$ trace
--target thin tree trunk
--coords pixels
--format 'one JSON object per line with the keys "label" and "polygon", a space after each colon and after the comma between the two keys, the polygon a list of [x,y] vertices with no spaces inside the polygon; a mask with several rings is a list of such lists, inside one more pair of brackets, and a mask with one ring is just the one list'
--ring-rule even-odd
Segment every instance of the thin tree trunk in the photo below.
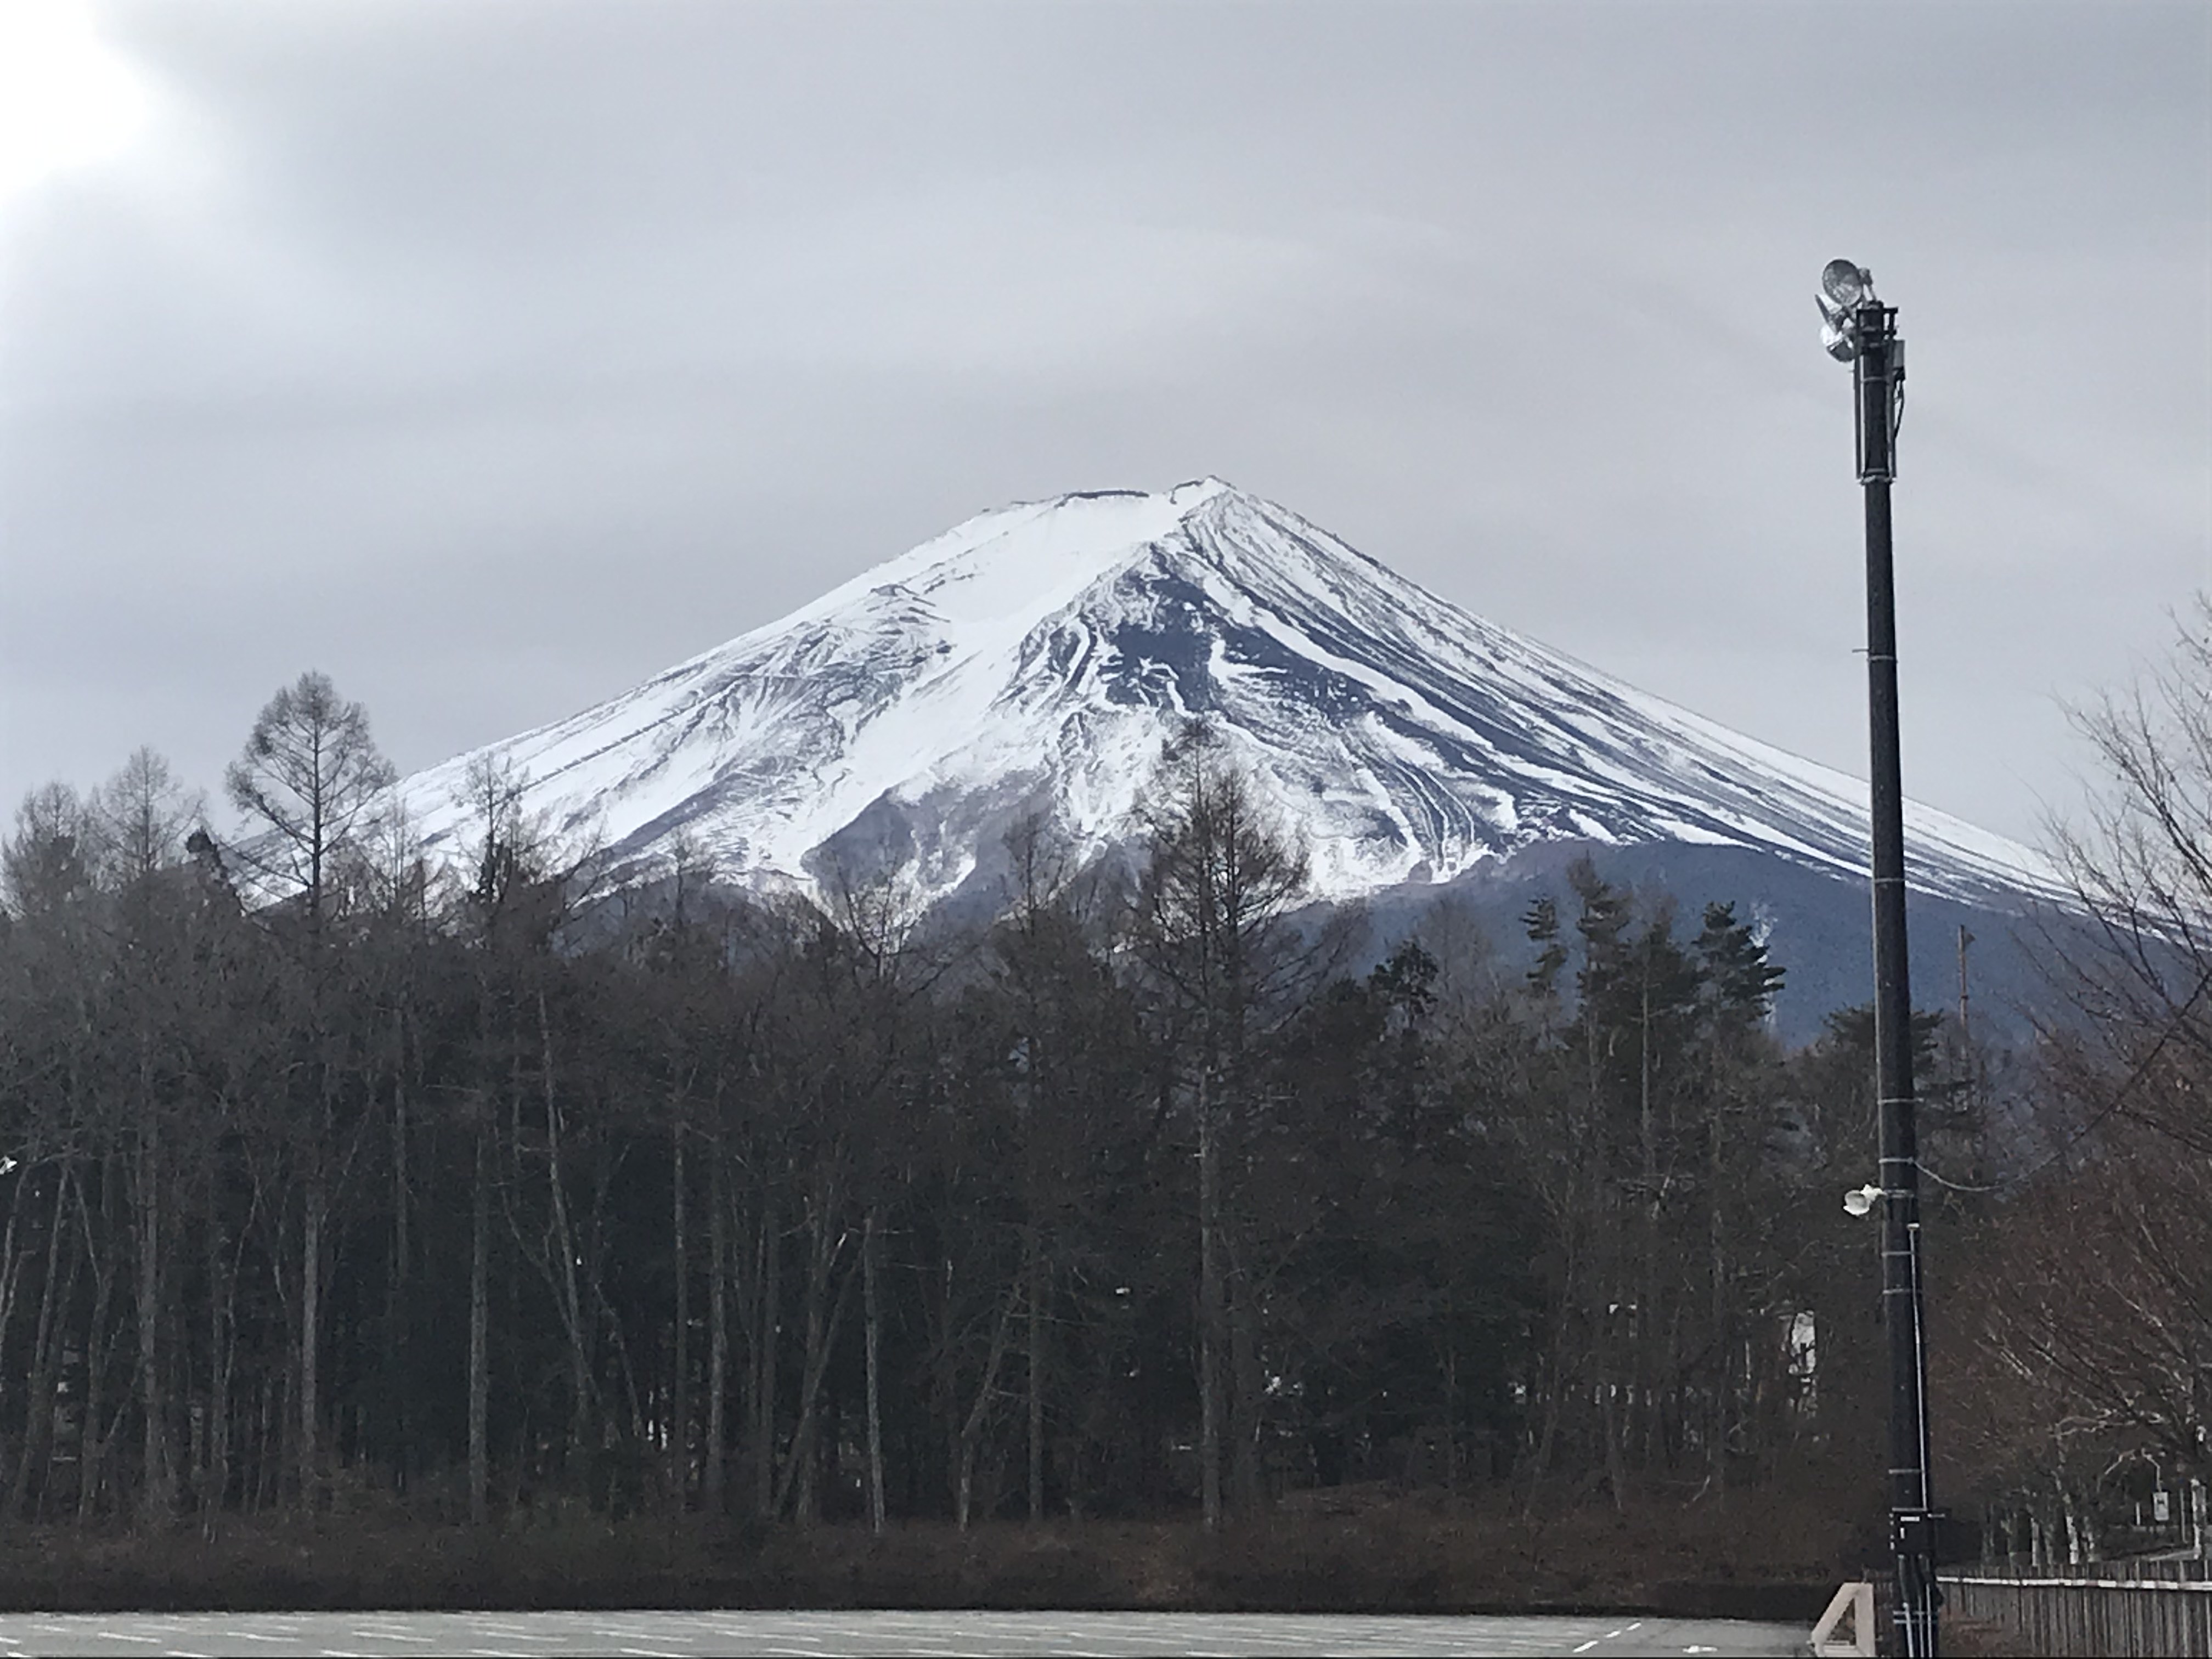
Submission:
{"label": "thin tree trunk", "polygon": [[1042,1523],[1044,1514],[1045,1483],[1044,1407],[1044,1354],[1047,1273],[1038,1229],[1033,1212],[1026,1234],[1027,1256],[1025,1280],[1027,1352],[1027,1459],[1028,1517],[1032,1527]]}
{"label": "thin tree trunk", "polygon": [[1644,1202],[1641,1255],[1644,1273],[1632,1325],[1634,1349],[1629,1376],[1634,1380],[1626,1400],[1627,1420],[1621,1431],[1624,1441],[1641,1431],[1643,1467],[1648,1470],[1662,1459],[1657,1401],[1663,1389],[1656,1352],[1660,1324],[1661,1188],[1653,1086],[1651,1018],[1651,958],[1648,945],[1643,952],[1639,1026],[1639,1120]]}
{"label": "thin tree trunk", "polygon": [[212,1541],[223,1506],[228,1502],[231,1470],[231,1387],[235,1358],[235,1264],[226,1248],[217,1194],[211,1180],[207,1227],[207,1266],[210,1291],[210,1389],[208,1408],[208,1472],[199,1498],[203,1537]]}
{"label": "thin tree trunk", "polygon": [[301,1248],[301,1300],[298,1360],[300,1387],[297,1419],[299,1495],[302,1506],[311,1511],[316,1504],[319,1480],[319,1333],[321,1293],[320,1270],[327,1197],[319,1168],[308,1182],[305,1196]]}
{"label": "thin tree trunk", "polygon": [[3,1237],[0,1237],[0,1355],[5,1352],[7,1333],[13,1324],[24,1259],[17,1243],[23,1212],[30,1202],[31,1182],[27,1158],[16,1182]]}
{"label": "thin tree trunk", "polygon": [[468,1442],[468,1498],[471,1525],[482,1528],[489,1519],[488,1361],[489,1193],[489,1125],[481,1124],[477,1127],[471,1200],[471,1235],[467,1425]]}
{"label": "thin tree trunk", "polygon": [[1717,1493],[1725,1492],[1727,1450],[1731,1416],[1731,1393],[1734,1368],[1733,1344],[1727,1297],[1726,1237],[1721,1188],[1723,1135],[1719,1114],[1715,1109],[1708,1121],[1709,1244],[1711,1257],[1711,1340],[1720,1356],[1720,1370],[1716,1387],[1708,1475]]}
{"label": "thin tree trunk", "polygon": [[59,1344],[58,1314],[73,1295],[82,1257],[73,1235],[64,1279],[58,1291],[57,1267],[63,1235],[68,1231],[67,1200],[76,1182],[72,1163],[64,1158],[58,1172],[54,1203],[49,1226],[40,1310],[35,1328],[28,1387],[25,1447],[9,1492],[7,1512],[27,1521],[33,1518],[31,1483],[34,1471],[43,1466],[52,1449],[55,1395],[54,1362]]}
{"label": "thin tree trunk", "polygon": [[392,1135],[393,1169],[393,1242],[386,1305],[385,1369],[391,1383],[391,1397],[386,1407],[391,1414],[392,1449],[397,1483],[403,1491],[411,1485],[415,1472],[415,1449],[409,1406],[409,1387],[410,1239],[408,1156],[410,1139],[404,1028],[396,1018]]}
{"label": "thin tree trunk", "polygon": [[880,1316],[878,1273],[878,1225],[876,1211],[872,1207],[866,1218],[863,1243],[863,1261],[866,1331],[865,1337],[868,1496],[872,1533],[880,1535],[887,1530],[879,1381]]}
{"label": "thin tree trunk", "polygon": [[404,1071],[404,1052],[399,1057],[400,1073],[395,1077],[392,1127],[394,1233],[393,1279],[396,1285],[404,1289],[409,1277],[411,1257],[410,1230],[410,1195],[408,1165],[410,1134],[409,1118]]}
{"label": "thin tree trunk", "polygon": [[970,1523],[975,1466],[982,1430],[997,1384],[997,1378],[1007,1349],[1012,1297],[1011,1292],[1000,1304],[994,1319],[984,1373],[958,1436],[955,1498],[957,1528],[964,1534]]}
{"label": "thin tree trunk", "polygon": [[[174,1510],[174,1494],[168,1480],[169,1461],[165,1438],[165,1409],[161,1384],[159,1338],[161,1314],[161,1254],[163,1248],[161,1212],[162,1164],[158,1121],[147,1098],[148,1117],[142,1127],[138,1160],[139,1263],[137,1314],[137,1350],[143,1431],[142,1504],[145,1518],[159,1521]],[[150,1096],[150,1084],[142,1068],[142,1099]]]}
{"label": "thin tree trunk", "polygon": [[758,1334],[753,1357],[752,1424],[751,1428],[755,1515],[770,1519],[778,1510],[775,1486],[776,1389],[780,1345],[781,1230],[774,1205],[764,1198],[762,1213],[762,1234],[758,1255],[759,1280],[755,1328]]}
{"label": "thin tree trunk", "polygon": [[1225,1315],[1218,1219],[1219,1200],[1218,1152],[1207,1075],[1201,1070],[1197,1093],[1200,1176],[1200,1465],[1202,1522],[1207,1531],[1218,1529],[1222,1518],[1222,1337]]}
{"label": "thin tree trunk", "polygon": [[[94,1297],[86,1341],[86,1383],[80,1419],[79,1480],[77,1521],[81,1527],[90,1524],[103,1478],[106,1446],[100,1416],[112,1346],[106,1328],[114,1277],[112,1264],[103,1265],[95,1248],[88,1209],[81,1203],[79,1214],[87,1231],[87,1256],[94,1274]],[[102,1164],[103,1217],[113,1212],[113,1165],[110,1163]]]}
{"label": "thin tree trunk", "polygon": [[1232,1239],[1228,1241],[1229,1279],[1233,1288],[1227,1308],[1230,1364],[1229,1417],[1234,1436],[1230,1450],[1231,1488],[1234,1507],[1246,1516],[1256,1512],[1261,1503],[1260,1414],[1264,1397],[1261,1370],[1257,1304],[1250,1278]]}
{"label": "thin tree trunk", "polygon": [[1623,1450],[1623,1430],[1620,1404],[1620,1386],[1617,1381],[1617,1369],[1608,1366],[1601,1373],[1601,1426],[1605,1439],[1605,1466],[1616,1512],[1625,1511],[1626,1502],[1626,1481]]}
{"label": "thin tree trunk", "polygon": [[817,1517],[812,1502],[813,1451],[823,1376],[848,1304],[854,1276],[848,1273],[840,1284],[838,1293],[817,1333],[810,1316],[808,1357],[803,1367],[799,1418],[775,1496],[771,1513],[781,1514],[797,1486],[802,1497],[796,1517],[802,1525],[811,1525]]}
{"label": "thin tree trunk", "polygon": [[[795,1491],[798,1498],[797,1517],[801,1525],[811,1526],[817,1518],[817,1498],[811,1452],[820,1378],[826,1365],[836,1327],[830,1305],[830,1284],[847,1237],[841,1231],[833,1237],[836,1213],[836,1182],[826,1176],[809,1208],[809,1231],[811,1240],[805,1310],[805,1329],[799,1420],[775,1496],[775,1512],[780,1515]],[[842,1315],[845,1296],[841,1286],[835,1312]]]}
{"label": "thin tree trunk", "polygon": [[586,1449],[591,1388],[588,1343],[578,1280],[576,1255],[561,1170],[560,1116],[556,1103],[553,1054],[545,998],[540,990],[537,999],[543,1071],[543,1091],[546,1126],[548,1171],[554,1246],[559,1255],[558,1291],[568,1340],[570,1382],[570,1412],[568,1456],[580,1458]]}
{"label": "thin tree trunk", "polygon": [[718,1133],[711,1146],[708,1186],[710,1273],[708,1316],[709,1354],[703,1497],[709,1513],[718,1516],[725,1513],[727,1452],[726,1406],[728,1395],[730,1265],[730,1235],[726,1158]]}
{"label": "thin tree trunk", "polygon": [[1453,1290],[1448,1282],[1444,1291],[1443,1333],[1445,1346],[1443,1384],[1443,1430],[1445,1439],[1445,1483],[1447,1494],[1455,1495],[1460,1488],[1462,1442],[1459,1430],[1457,1344]]}
{"label": "thin tree trunk", "polygon": [[289,1397],[287,1392],[295,1374],[294,1359],[288,1357],[282,1372],[272,1370],[264,1376],[260,1419],[260,1437],[255,1508],[258,1513],[274,1506],[279,1495],[283,1471],[285,1447],[285,1424],[289,1421]]}
{"label": "thin tree trunk", "polygon": [[672,1424],[670,1429],[670,1484],[677,1510],[688,1508],[690,1467],[690,1434],[691,1418],[689,1333],[690,1283],[684,1126],[679,1119],[672,1129],[672,1224],[674,1266],[674,1328],[672,1346]]}
{"label": "thin tree trunk", "polygon": [[1540,1371],[1541,1407],[1538,1419],[1540,1425],[1530,1455],[1528,1498],[1524,1513],[1533,1513],[1537,1495],[1551,1468],[1564,1401],[1569,1322],[1580,1293],[1579,1253],[1576,1232],[1571,1221],[1561,1231],[1561,1264],[1557,1304],[1547,1351]]}

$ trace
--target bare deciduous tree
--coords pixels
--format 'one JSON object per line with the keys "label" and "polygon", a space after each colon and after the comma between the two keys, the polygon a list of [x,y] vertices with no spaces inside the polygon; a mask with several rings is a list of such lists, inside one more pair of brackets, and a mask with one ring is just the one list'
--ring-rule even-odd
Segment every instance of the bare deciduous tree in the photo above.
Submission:
{"label": "bare deciduous tree", "polygon": [[225,773],[231,802],[260,830],[236,848],[241,861],[274,887],[278,896],[298,896],[310,932],[322,929],[360,852],[360,836],[396,775],[371,738],[364,706],[342,698],[328,676],[311,671],[275,695],[258,715],[241,756]]}

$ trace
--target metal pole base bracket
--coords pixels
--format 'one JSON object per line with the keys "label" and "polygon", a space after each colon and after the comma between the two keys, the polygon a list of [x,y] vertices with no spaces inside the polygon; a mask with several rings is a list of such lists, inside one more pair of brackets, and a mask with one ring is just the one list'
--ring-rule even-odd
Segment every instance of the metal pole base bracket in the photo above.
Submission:
{"label": "metal pole base bracket", "polygon": [[[1869,1581],[1854,1581],[1843,1583],[1809,1636],[1809,1648],[1815,1659],[1873,1659],[1877,1653],[1874,1585]],[[1848,1622],[1851,1632],[1848,1641],[1838,1635],[1839,1627]]]}

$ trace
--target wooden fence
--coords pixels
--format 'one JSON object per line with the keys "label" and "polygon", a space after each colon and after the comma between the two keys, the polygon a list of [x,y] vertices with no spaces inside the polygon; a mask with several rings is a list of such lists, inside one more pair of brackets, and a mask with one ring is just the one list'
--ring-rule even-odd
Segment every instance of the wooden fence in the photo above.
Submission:
{"label": "wooden fence", "polygon": [[1938,1576],[1947,1598],[1945,1615],[1991,1621],[2024,1640],[2033,1652],[2058,1659],[2101,1659],[2106,1656],[2171,1656],[2174,1659],[2212,1659],[2212,1582],[2207,1582],[2204,1560],[2176,1560],[2018,1570],[1984,1563]]}

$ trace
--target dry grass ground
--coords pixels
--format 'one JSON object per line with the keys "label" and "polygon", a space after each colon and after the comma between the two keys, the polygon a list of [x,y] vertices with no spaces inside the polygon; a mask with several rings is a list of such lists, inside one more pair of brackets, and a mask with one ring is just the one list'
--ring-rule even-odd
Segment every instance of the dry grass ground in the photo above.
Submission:
{"label": "dry grass ground", "polygon": [[232,1525],[211,1540],[193,1529],[100,1537],[66,1528],[15,1528],[0,1539],[0,1610],[854,1607],[1434,1612],[1618,1609],[1811,1621],[1839,1578],[1855,1572],[1845,1529],[1809,1504],[1732,1493],[1725,1502],[1525,1517],[1502,1503],[1489,1507],[1355,1492],[1310,1498],[1212,1537],[1187,1522],[994,1523],[963,1534],[940,1523],[902,1524],[880,1539],[850,1526],[799,1531],[636,1519],[616,1524],[576,1511],[538,1511],[483,1532],[368,1515]]}

